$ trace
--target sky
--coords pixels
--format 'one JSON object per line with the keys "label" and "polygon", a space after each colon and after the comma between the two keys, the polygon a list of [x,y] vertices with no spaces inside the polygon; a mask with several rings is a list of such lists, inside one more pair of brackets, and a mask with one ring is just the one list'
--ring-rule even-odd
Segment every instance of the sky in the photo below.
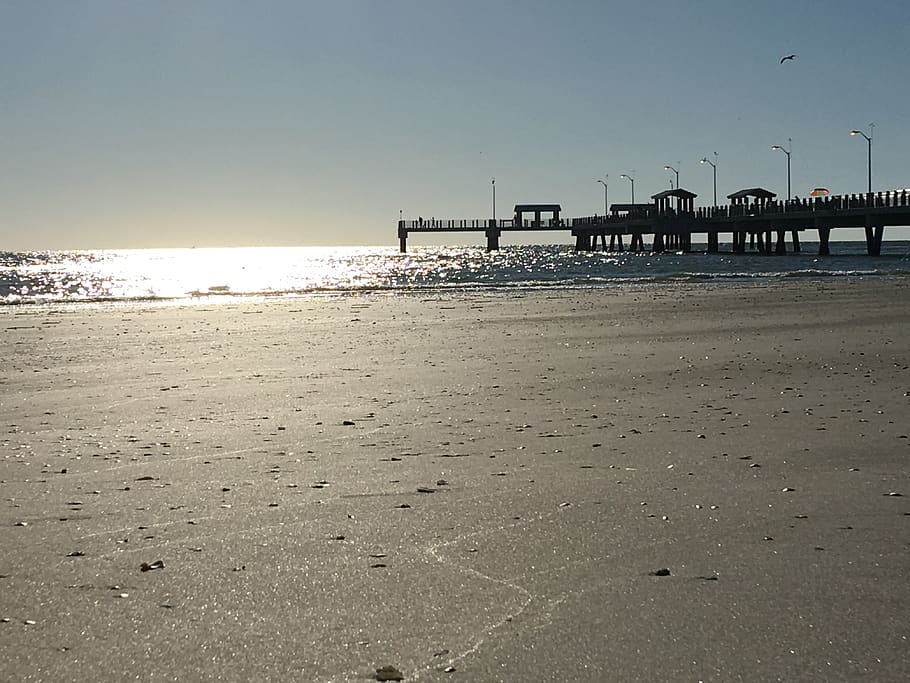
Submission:
{"label": "sky", "polygon": [[663,166],[678,167],[680,185],[698,194],[697,206],[712,203],[712,169],[697,160],[717,154],[717,196],[755,185],[786,195],[787,156],[769,146],[792,144],[792,193],[801,197],[819,185],[835,194],[866,191],[868,145],[848,131],[874,123],[873,189],[910,188],[910,89],[905,85],[910,58],[910,3],[900,0],[802,2],[543,0],[154,0],[0,0],[0,250],[232,246],[395,245],[398,217],[488,218],[492,211],[491,178],[496,178],[497,217],[508,217],[515,203],[560,203],[566,218],[603,213],[605,179],[611,203],[629,201],[633,176],[637,202],[669,187],[675,175]]}

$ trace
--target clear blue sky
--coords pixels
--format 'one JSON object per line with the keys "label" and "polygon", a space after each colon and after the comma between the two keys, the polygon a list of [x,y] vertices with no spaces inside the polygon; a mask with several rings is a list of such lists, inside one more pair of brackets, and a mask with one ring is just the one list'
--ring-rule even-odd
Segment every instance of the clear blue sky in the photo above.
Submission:
{"label": "clear blue sky", "polygon": [[[768,148],[792,138],[793,194],[804,196],[817,185],[838,193],[866,189],[866,143],[847,131],[876,122],[872,180],[876,189],[910,187],[910,90],[906,83],[910,54],[910,4],[904,0],[801,2],[540,0],[281,0],[259,2],[216,0],[101,1],[0,0],[0,249],[43,249],[246,245],[395,244],[399,209],[408,217],[489,217],[491,177],[495,175],[499,216],[517,202],[559,202],[567,217],[603,212],[603,187],[594,181],[609,173],[610,201],[628,201],[630,186],[620,173],[634,174],[637,200],[670,186],[665,164],[679,164],[681,185],[699,194],[698,204],[711,202],[711,170],[697,159],[718,152],[718,194],[756,185],[786,193],[786,156]],[[779,64],[791,52],[799,58]]]}

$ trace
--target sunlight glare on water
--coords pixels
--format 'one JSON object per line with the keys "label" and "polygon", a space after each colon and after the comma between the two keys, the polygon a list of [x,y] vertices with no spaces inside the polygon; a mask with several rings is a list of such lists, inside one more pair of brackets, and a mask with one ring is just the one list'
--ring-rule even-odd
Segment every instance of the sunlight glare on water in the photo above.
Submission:
{"label": "sunlight glare on water", "polygon": [[888,243],[892,254],[867,258],[860,243],[838,243],[838,255],[820,258],[808,244],[803,253],[774,256],[687,253],[577,252],[567,245],[512,246],[490,253],[479,247],[416,247],[403,254],[391,247],[303,247],[166,249],[64,252],[0,252],[0,304],[10,304],[61,301],[227,301],[243,297],[286,296],[370,291],[405,292],[554,287],[606,287],[667,281],[717,282],[797,277],[866,276],[906,273],[910,267],[910,253],[905,242]]}

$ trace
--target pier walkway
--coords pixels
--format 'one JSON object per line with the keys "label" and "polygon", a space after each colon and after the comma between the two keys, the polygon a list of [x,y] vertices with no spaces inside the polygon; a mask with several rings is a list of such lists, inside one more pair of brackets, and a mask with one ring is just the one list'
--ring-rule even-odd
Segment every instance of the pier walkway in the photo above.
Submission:
{"label": "pier walkway", "polygon": [[[503,232],[568,231],[575,240],[575,248],[580,251],[596,250],[599,246],[606,251],[691,251],[693,235],[704,235],[708,253],[719,252],[719,235],[730,234],[733,253],[744,253],[750,250],[765,254],[786,254],[787,233],[791,236],[792,250],[800,251],[799,234],[805,230],[817,230],[820,256],[830,254],[829,244],[831,231],[836,228],[865,228],[867,253],[873,256],[880,255],[885,226],[910,226],[910,190],[822,197],[801,200],[773,201],[771,193],[755,188],[730,195],[732,204],[722,206],[691,208],[691,201],[677,203],[683,210],[671,208],[666,200],[668,196],[681,197],[685,189],[660,193],[654,204],[613,204],[610,216],[595,216],[566,219],[559,218],[559,205],[516,205],[516,217],[509,219],[437,219],[399,220],[398,227],[400,250],[405,253],[409,233],[484,232],[488,251],[497,249]],[[524,219],[524,213],[536,209],[553,212],[553,218],[541,218],[539,210],[533,219]],[[650,248],[645,243],[645,236],[650,238]],[[767,195],[747,195],[763,191]]]}

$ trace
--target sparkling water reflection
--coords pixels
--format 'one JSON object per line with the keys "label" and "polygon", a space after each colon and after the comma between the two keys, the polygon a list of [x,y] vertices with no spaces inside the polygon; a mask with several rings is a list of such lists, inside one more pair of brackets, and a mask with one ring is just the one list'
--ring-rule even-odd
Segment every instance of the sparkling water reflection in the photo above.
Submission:
{"label": "sparkling water reflection", "polygon": [[803,253],[773,256],[690,253],[637,254],[631,253],[577,252],[566,246],[516,246],[489,253],[479,248],[449,247],[422,247],[402,255],[392,248],[246,248],[0,253],[0,302],[7,304],[59,301],[204,300],[375,290],[402,292],[427,290],[562,287],[601,287],[680,280],[719,281],[789,277],[885,276],[910,272],[910,242],[888,242],[883,257],[865,257],[863,242],[845,242],[831,245],[836,256],[818,258],[813,244],[805,244]]}

